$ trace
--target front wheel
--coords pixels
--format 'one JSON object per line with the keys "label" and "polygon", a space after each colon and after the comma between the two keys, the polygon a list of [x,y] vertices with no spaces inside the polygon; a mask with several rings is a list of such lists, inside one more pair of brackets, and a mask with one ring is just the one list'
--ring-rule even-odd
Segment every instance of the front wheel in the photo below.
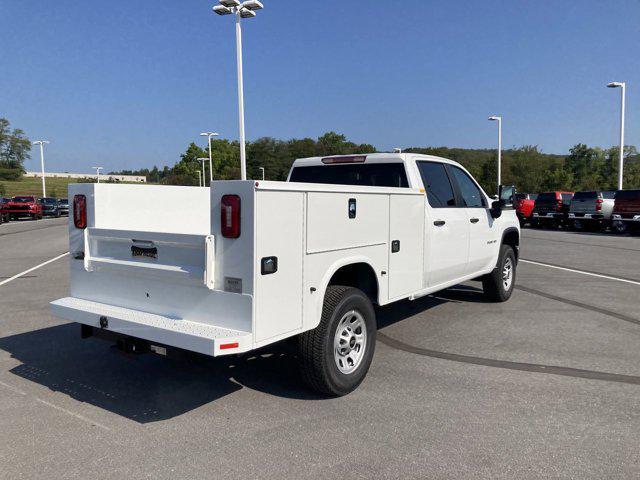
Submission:
{"label": "front wheel", "polygon": [[313,330],[301,334],[299,338],[299,350],[301,373],[306,384],[319,393],[332,396],[343,396],[355,390],[364,379],[370,366],[375,349],[376,331],[375,311],[370,300],[362,291],[351,287],[334,285],[327,287],[320,324]]}
{"label": "front wheel", "polygon": [[511,296],[515,287],[516,275],[516,266],[517,264],[514,251],[512,247],[508,245],[502,245],[500,251],[496,268],[490,273],[485,275],[482,279],[484,295],[489,301],[496,302],[506,302]]}

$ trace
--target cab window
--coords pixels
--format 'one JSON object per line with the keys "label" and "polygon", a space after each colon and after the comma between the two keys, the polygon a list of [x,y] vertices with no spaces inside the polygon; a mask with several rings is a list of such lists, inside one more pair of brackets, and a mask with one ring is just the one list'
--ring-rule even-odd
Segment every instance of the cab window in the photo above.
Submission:
{"label": "cab window", "polygon": [[423,162],[419,161],[417,164],[426,192],[428,201],[431,207],[436,208],[448,208],[456,206],[456,202],[453,188],[447,173],[445,167],[442,163],[430,162]]}
{"label": "cab window", "polygon": [[457,183],[464,203],[464,206],[468,208],[481,208],[486,207],[482,192],[468,174],[458,167],[450,166],[450,168]]}

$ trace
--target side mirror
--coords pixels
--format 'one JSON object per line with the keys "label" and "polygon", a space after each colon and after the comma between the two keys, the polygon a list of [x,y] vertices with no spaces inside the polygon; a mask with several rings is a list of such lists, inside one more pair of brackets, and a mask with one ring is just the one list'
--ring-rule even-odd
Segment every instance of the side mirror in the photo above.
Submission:
{"label": "side mirror", "polygon": [[502,203],[500,200],[496,200],[492,202],[490,210],[490,215],[491,213],[492,218],[496,219],[500,217],[502,215],[502,211],[503,207]]}
{"label": "side mirror", "polygon": [[499,188],[498,199],[501,203],[503,207],[513,208],[514,200],[516,192],[515,186],[510,186],[500,185]]}

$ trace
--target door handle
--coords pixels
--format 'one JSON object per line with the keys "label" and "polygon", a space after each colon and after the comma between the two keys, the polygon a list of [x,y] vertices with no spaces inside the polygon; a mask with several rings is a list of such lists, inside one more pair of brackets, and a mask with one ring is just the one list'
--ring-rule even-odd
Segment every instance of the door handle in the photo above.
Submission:
{"label": "door handle", "polygon": [[443,220],[437,220],[433,222],[433,225],[437,226],[441,226],[445,225],[446,222]]}
{"label": "door handle", "polygon": [[479,222],[479,219],[477,218],[472,218],[471,217],[470,222],[474,224]]}

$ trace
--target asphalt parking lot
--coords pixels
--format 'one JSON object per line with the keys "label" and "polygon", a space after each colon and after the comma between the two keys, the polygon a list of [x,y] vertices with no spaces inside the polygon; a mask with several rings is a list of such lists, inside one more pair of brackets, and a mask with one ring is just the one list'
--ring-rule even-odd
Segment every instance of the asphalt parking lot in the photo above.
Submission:
{"label": "asphalt parking lot", "polygon": [[380,335],[372,368],[361,388],[340,399],[320,399],[301,386],[292,353],[280,345],[259,358],[170,360],[156,356],[125,357],[97,339],[80,340],[78,327],[50,316],[48,302],[68,294],[68,256],[58,259],[15,280],[1,284],[14,275],[65,253],[67,244],[66,218],[15,223],[0,226],[0,456],[4,460],[0,478],[446,478],[639,478],[640,407],[640,237],[525,229],[516,290],[511,301],[503,304],[483,303],[478,283],[472,282],[423,299],[379,310]]}

